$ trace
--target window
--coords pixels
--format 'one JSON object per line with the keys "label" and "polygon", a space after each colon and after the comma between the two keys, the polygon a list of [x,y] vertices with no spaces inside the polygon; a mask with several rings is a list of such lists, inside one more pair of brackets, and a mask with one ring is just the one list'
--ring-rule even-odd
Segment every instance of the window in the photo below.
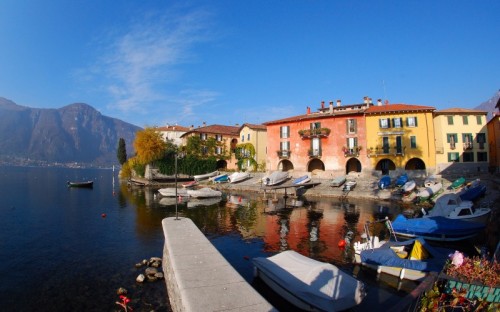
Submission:
{"label": "window", "polygon": [[463,121],[463,125],[468,125],[468,116],[462,116]]}
{"label": "window", "polygon": [[390,119],[388,118],[382,118],[384,119],[379,119],[379,122],[380,128],[390,128]]}
{"label": "window", "polygon": [[449,143],[451,149],[455,149],[456,148],[456,144],[458,140],[458,138],[457,134],[447,134],[447,143]]}
{"label": "window", "polygon": [[321,156],[321,140],[318,138],[313,138],[311,141],[311,149],[309,155],[317,157],[317,156]]}
{"label": "window", "polygon": [[220,141],[218,142],[222,141],[222,135],[218,134],[216,134],[215,138],[216,136],[216,141]]}
{"label": "window", "polygon": [[402,142],[402,137],[400,136],[396,136],[396,154],[401,154],[403,153]]}
{"label": "window", "polygon": [[241,137],[241,142],[244,142],[245,140],[245,136],[243,133]]}
{"label": "window", "polygon": [[208,153],[208,147],[206,146],[202,146],[202,153],[203,155],[207,155]]}
{"label": "window", "polygon": [[319,130],[321,127],[321,123],[319,122],[315,122],[310,124],[310,129],[313,130]]}
{"label": "window", "polygon": [[463,133],[462,136],[464,147],[464,149],[472,149],[473,147],[473,141],[472,134],[468,133]]}
{"label": "window", "polygon": [[218,146],[216,146],[215,150],[216,148],[216,154],[218,155],[222,154],[222,147]]}
{"label": "window", "polygon": [[347,133],[349,134],[353,134],[357,132],[356,121],[355,119],[348,119],[346,120],[347,126]]}
{"label": "window", "polygon": [[462,155],[463,159],[463,162],[474,162],[474,153],[472,152],[464,152]]}
{"label": "window", "polygon": [[447,116],[448,124],[449,125],[453,125],[453,123],[454,125],[453,116]]}
{"label": "window", "polygon": [[203,140],[207,140],[207,133],[200,133],[200,139]]}
{"label": "window", "polygon": [[410,127],[417,127],[418,125],[417,121],[417,117],[407,117],[407,126]]}
{"label": "window", "polygon": [[358,147],[357,149],[358,144],[357,139],[356,137],[346,138],[346,146],[347,150],[344,150],[344,153],[347,154],[356,154],[358,151]]}
{"label": "window", "polygon": [[417,148],[416,140],[416,136],[410,136],[410,147],[413,148]]}
{"label": "window", "polygon": [[486,143],[485,140],[486,142],[486,137],[485,133],[477,133],[476,136],[476,141],[479,145],[479,146],[480,149],[484,149],[484,144]]}
{"label": "window", "polygon": [[393,118],[392,121],[393,127],[396,128],[401,128],[402,126],[402,118]]}
{"label": "window", "polygon": [[482,125],[482,116],[478,115],[477,117],[476,115],[477,125]]}
{"label": "window", "polygon": [[389,139],[390,138],[386,137],[381,138],[383,139],[383,152],[384,154],[388,154],[389,152],[390,147],[389,144]]}
{"label": "window", "polygon": [[248,133],[247,136],[247,141],[250,141],[250,133]]}
{"label": "window", "polygon": [[477,152],[477,161],[480,162],[486,162],[488,161],[487,156],[487,152]]}
{"label": "window", "polygon": [[291,127],[287,126],[284,126],[280,127],[280,138],[289,138],[290,129],[289,128]]}
{"label": "window", "polygon": [[453,152],[449,153],[448,154],[448,162],[459,162],[459,153]]}

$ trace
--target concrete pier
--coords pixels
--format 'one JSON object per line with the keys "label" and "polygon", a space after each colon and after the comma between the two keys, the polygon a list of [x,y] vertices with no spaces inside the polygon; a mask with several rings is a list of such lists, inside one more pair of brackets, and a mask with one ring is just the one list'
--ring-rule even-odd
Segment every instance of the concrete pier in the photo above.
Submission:
{"label": "concrete pier", "polygon": [[173,311],[199,312],[218,311],[277,311],[253,288],[244,279],[226,260],[189,218],[163,218],[162,223],[165,239],[163,255],[163,269],[170,303]]}

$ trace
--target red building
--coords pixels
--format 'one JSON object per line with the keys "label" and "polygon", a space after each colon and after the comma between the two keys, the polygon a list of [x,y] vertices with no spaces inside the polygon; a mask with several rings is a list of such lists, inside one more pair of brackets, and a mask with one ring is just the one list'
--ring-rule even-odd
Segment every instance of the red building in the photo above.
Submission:
{"label": "red building", "polygon": [[271,171],[278,170],[292,170],[300,172],[311,172],[317,169],[316,174],[325,178],[335,175],[348,173],[352,171],[360,172],[369,165],[366,152],[362,147],[366,146],[366,134],[364,114],[365,110],[372,106],[371,99],[366,97],[363,104],[342,105],[339,99],[334,106],[333,101],[326,105],[321,101],[321,106],[316,112],[312,112],[308,106],[306,114],[263,123],[267,128],[267,170]]}

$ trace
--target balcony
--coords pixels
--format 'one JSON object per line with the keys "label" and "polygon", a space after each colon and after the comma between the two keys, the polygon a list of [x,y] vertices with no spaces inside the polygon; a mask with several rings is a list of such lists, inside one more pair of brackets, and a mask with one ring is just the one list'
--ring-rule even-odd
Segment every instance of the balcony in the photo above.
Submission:
{"label": "balcony", "polygon": [[328,137],[331,131],[329,128],[322,128],[318,129],[309,129],[299,130],[298,132],[302,139],[312,138],[319,137]]}
{"label": "balcony", "polygon": [[359,157],[359,152],[361,151],[362,147],[360,146],[349,147],[349,148],[344,146],[342,149],[343,152],[345,157]]}
{"label": "balcony", "polygon": [[371,147],[368,149],[367,154],[368,157],[387,156],[391,155],[396,156],[404,156],[406,147],[404,146],[396,146],[392,148],[391,147],[386,145],[387,146],[375,147],[376,148]]}
{"label": "balcony", "polygon": [[463,145],[463,149],[466,150],[471,150],[473,149],[473,145],[472,142],[465,142]]}
{"label": "balcony", "polygon": [[314,158],[314,157],[319,158],[321,157],[321,149],[310,149],[308,152],[309,157]]}
{"label": "balcony", "polygon": [[283,159],[288,159],[290,157],[291,151],[289,150],[278,150],[277,153],[278,158]]}

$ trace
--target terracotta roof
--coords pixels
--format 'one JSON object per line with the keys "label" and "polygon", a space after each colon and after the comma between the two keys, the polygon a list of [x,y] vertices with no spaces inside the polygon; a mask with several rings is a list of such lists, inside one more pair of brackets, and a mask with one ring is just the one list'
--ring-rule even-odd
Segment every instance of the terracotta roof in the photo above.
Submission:
{"label": "terracotta roof", "polygon": [[363,114],[367,109],[366,107],[358,109],[359,105],[345,105],[347,106],[335,107],[333,114],[329,113],[328,111],[318,112],[314,112],[310,114],[306,114],[289,117],[277,120],[269,121],[262,124],[266,125],[293,122],[308,120],[314,120],[328,118],[334,118],[338,116],[351,115],[359,114]]}
{"label": "terracotta roof", "polygon": [[240,128],[239,126],[239,130],[240,132],[242,128],[246,126],[251,129],[256,130],[265,130],[267,129],[265,125],[259,124],[254,124],[244,123]]}
{"label": "terracotta roof", "polygon": [[448,108],[450,109],[438,110],[440,111],[436,111],[433,113],[437,115],[444,114],[485,114],[486,116],[487,112],[485,111],[477,110],[461,108]]}
{"label": "terracotta roof", "polygon": [[196,128],[187,132],[181,136],[183,137],[191,133],[203,133],[218,134],[222,134],[235,136],[239,136],[239,131],[240,127],[233,126],[217,125],[210,125],[208,126]]}
{"label": "terracotta roof", "polygon": [[182,126],[176,125],[166,125],[168,126],[161,127],[157,127],[157,130],[162,131],[173,131],[186,132],[190,130],[190,129],[191,128]]}
{"label": "terracotta roof", "polygon": [[412,105],[408,104],[388,104],[386,105],[376,106],[372,106],[365,111],[366,114],[387,113],[394,112],[426,111],[431,111],[435,110],[435,108],[430,106]]}

